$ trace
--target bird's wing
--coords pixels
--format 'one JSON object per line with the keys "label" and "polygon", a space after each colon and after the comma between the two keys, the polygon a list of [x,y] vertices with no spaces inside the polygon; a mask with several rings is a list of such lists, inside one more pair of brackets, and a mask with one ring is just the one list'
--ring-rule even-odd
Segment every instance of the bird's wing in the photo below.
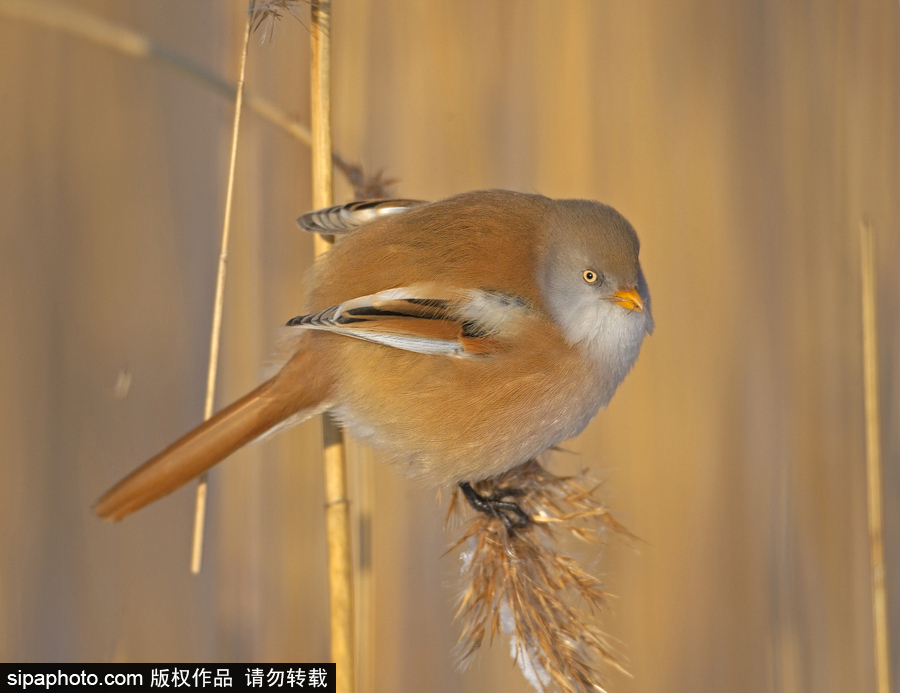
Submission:
{"label": "bird's wing", "polygon": [[380,217],[402,213],[410,209],[427,203],[422,201],[402,199],[384,199],[359,201],[313,211],[303,215],[297,219],[298,226],[305,231],[327,234],[343,234],[351,232],[364,225]]}
{"label": "bird's wing", "polygon": [[450,292],[434,290],[427,287],[401,287],[349,300],[313,314],[298,316],[287,323],[288,327],[329,331],[417,353],[467,357],[487,355],[503,349],[505,341],[514,333],[524,315],[534,310],[526,299],[503,292],[481,289]]}

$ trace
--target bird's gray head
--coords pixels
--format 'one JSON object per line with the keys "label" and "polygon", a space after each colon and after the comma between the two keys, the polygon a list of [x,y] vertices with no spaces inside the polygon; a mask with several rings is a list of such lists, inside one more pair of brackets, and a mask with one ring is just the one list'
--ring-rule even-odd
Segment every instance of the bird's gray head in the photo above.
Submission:
{"label": "bird's gray head", "polygon": [[639,263],[639,240],[631,224],[613,208],[593,201],[577,200],[560,200],[550,208],[546,221],[543,254],[537,279],[547,309],[569,343],[583,346],[618,383],[633,365],[645,334],[652,332],[653,324],[650,307],[650,294]]}

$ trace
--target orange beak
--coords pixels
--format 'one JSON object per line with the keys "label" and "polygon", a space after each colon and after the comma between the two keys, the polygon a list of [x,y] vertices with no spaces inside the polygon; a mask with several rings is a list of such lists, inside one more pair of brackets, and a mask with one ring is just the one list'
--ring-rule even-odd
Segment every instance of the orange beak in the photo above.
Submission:
{"label": "orange beak", "polygon": [[613,297],[609,299],[621,306],[631,311],[643,312],[644,308],[643,302],[637,290],[633,287],[624,287],[615,293]]}

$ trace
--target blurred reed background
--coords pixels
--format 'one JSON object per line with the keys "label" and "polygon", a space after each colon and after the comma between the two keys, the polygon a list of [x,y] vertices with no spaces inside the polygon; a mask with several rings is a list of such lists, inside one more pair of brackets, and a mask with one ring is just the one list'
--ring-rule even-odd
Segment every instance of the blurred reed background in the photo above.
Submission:
{"label": "blurred reed background", "polygon": [[[680,2],[337,0],[333,19],[335,148],[346,158],[400,179],[396,193],[427,200],[490,186],[607,201],[629,217],[641,236],[658,329],[610,406],[550,467],[559,473],[591,466],[609,506],[646,544],[583,552],[617,597],[601,623],[618,642],[634,680],[611,671],[609,689],[616,692],[873,691],[875,686],[866,508],[858,226],[865,215],[874,227],[877,252],[887,567],[895,691],[900,670],[900,254],[900,4],[886,0],[834,0],[815,3],[685,1]],[[328,656],[320,428],[316,420],[236,455],[212,473],[207,561],[199,578],[188,573],[193,493],[185,489],[117,525],[102,524],[88,509],[105,487],[201,420],[233,104],[176,72],[9,14],[13,1],[0,0],[0,550],[0,658],[9,661],[321,661]],[[457,535],[441,531],[445,504],[355,446],[351,448],[363,598],[372,608],[358,628],[363,642],[361,691],[526,691],[528,686],[498,642],[466,673],[457,672],[452,652],[459,628],[451,624],[460,559],[443,553]],[[218,400],[220,406],[259,383],[275,328],[296,314],[313,241],[293,224],[310,205],[309,149],[253,114],[245,114],[240,144]],[[141,33],[234,82],[246,2],[211,0],[57,0]],[[251,45],[246,88],[308,123],[308,34],[287,16],[268,43]],[[352,197],[342,182],[336,200]]]}

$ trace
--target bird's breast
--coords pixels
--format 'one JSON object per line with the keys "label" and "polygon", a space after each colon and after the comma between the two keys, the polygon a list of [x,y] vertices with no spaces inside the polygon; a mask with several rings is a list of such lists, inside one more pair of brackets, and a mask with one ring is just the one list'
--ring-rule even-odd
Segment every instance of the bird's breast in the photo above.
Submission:
{"label": "bird's breast", "polygon": [[553,329],[526,336],[504,351],[482,357],[458,358],[413,353],[359,340],[334,338],[339,374],[335,389],[335,415],[358,437],[368,441],[410,475],[441,484],[487,478],[526,461],[581,431],[605,402],[602,378],[583,350],[569,346]]}

